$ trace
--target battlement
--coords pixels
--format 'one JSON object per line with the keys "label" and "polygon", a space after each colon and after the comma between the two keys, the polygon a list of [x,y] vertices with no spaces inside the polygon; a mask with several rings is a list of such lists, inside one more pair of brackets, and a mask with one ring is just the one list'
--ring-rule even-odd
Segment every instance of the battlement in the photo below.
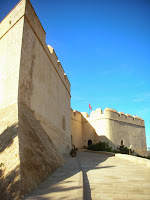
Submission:
{"label": "battlement", "polygon": [[100,111],[99,110],[99,115],[96,114],[98,113],[93,113],[93,117],[97,118],[97,117],[101,118],[105,118],[113,120],[115,120],[123,122],[137,125],[144,126],[145,126],[144,124],[144,120],[142,118],[135,116],[133,116],[129,114],[125,114],[122,112],[117,112],[116,110],[109,108],[105,108],[104,112],[105,113],[100,115]]}
{"label": "battlement", "polygon": [[71,113],[71,119],[72,119],[76,121],[82,122],[82,116],[80,112],[72,109],[73,108],[70,109]]}
{"label": "battlement", "polygon": [[[108,119],[122,122],[132,124],[141,126],[145,126],[144,121],[142,118],[135,116],[133,116],[129,114],[125,114],[122,112],[117,112],[116,110],[109,108],[105,108],[104,113],[102,111],[99,107],[98,109],[95,109],[97,110],[91,112],[90,117],[89,117],[88,113],[84,112],[81,112],[81,114],[82,114],[84,118],[90,122],[103,119]],[[76,112],[80,113],[77,111],[76,111]]]}
{"label": "battlement", "polygon": [[54,50],[51,46],[46,44],[45,39],[46,34],[44,29],[41,23],[32,6],[29,0],[21,0],[14,8],[2,21],[0,25],[0,38],[2,38],[8,32],[22,19],[26,21],[27,21],[35,35],[39,41],[45,52],[49,58],[52,64],[59,76],[67,90],[70,96],[70,83],[67,77],[61,64],[58,60],[58,58]]}
{"label": "battlement", "polygon": [[90,115],[86,112],[81,112],[82,115],[86,118],[90,117],[88,116]]}
{"label": "battlement", "polygon": [[95,118],[96,116],[96,118],[101,117],[101,114],[103,114],[101,109],[100,108],[96,109],[96,110],[91,112],[90,116],[91,118]]}
{"label": "battlement", "polygon": [[53,65],[55,68],[61,79],[64,83],[68,91],[70,92],[70,83],[68,78],[64,71],[64,70],[59,60],[58,59],[58,58],[53,48],[54,47],[52,47],[49,45],[47,45],[47,46],[49,50],[50,56],[51,62],[52,60]]}

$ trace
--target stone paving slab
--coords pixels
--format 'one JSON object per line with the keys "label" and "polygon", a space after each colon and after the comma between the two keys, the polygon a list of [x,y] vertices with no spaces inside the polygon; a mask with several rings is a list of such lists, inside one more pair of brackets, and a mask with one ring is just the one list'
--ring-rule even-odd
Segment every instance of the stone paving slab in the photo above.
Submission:
{"label": "stone paving slab", "polygon": [[60,200],[62,199],[75,200],[79,199],[90,200],[150,200],[150,169],[145,166],[140,165],[136,163],[125,160],[114,156],[110,156],[105,154],[100,154],[85,152],[78,152],[77,158],[72,158],[69,156],[66,157],[66,162],[64,166],[59,169],[29,195],[24,200]]}
{"label": "stone paving slab", "polygon": [[135,163],[129,162],[123,159],[102,154],[98,154],[83,152],[79,152],[78,155],[81,167],[84,177],[84,199],[88,200],[92,199],[93,200],[98,200],[96,199],[103,200],[131,200],[150,200],[150,169],[144,166]]}
{"label": "stone paving slab", "polygon": [[65,159],[66,161],[64,165],[64,166],[57,170],[44,182],[38,187],[30,194],[25,197],[25,200],[49,200],[47,199],[53,200],[57,200],[57,199],[61,200],[65,199],[72,200],[82,200],[83,198],[83,182],[82,171],[81,171],[77,157],[72,158],[70,155],[66,156],[65,154]]}

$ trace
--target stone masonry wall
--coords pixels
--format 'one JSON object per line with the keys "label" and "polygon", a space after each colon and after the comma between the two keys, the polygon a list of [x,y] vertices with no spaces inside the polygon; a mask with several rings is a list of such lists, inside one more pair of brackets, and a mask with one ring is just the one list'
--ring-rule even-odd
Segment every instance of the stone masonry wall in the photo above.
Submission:
{"label": "stone masonry wall", "polygon": [[71,136],[73,148],[75,147],[82,148],[84,146],[83,143],[82,127],[82,116],[80,112],[76,111],[73,111],[71,108]]}
{"label": "stone masonry wall", "polygon": [[23,1],[22,1],[14,8],[0,24],[0,108],[4,108],[17,102],[18,96],[18,83],[19,77],[20,61],[21,51],[22,39],[23,27],[24,19],[25,5]]}
{"label": "stone masonry wall", "polygon": [[121,112],[119,113],[116,111],[112,109],[106,108],[103,114],[101,109],[100,108],[93,111],[92,110],[90,117],[85,113],[80,113],[83,117],[82,124],[82,136],[84,145],[87,146],[87,141],[91,138],[92,142],[95,143],[100,141],[101,140],[110,143],[108,144],[114,148],[115,148],[119,145],[121,145],[121,139],[123,142],[123,144],[129,148],[131,144],[133,149],[138,153],[140,153],[147,150],[146,145],[145,129],[144,120],[136,116],[132,116],[128,114],[125,114]]}
{"label": "stone masonry wall", "polygon": [[19,93],[19,102],[23,103],[34,111],[36,117],[40,122],[42,126],[47,133],[50,138],[61,153],[65,153],[69,151],[71,143],[70,124],[70,84],[58,59],[54,51],[51,47],[46,45],[45,40],[45,32],[31,5],[29,1],[26,2],[26,9],[24,23],[24,30],[23,35],[20,68]]}
{"label": "stone masonry wall", "polygon": [[21,183],[20,188],[23,194],[29,192],[44,180],[55,170],[64,163],[61,153],[69,152],[71,145],[71,133],[70,110],[70,83],[59,61],[53,48],[45,43],[45,32],[29,0],[21,0],[17,5],[5,18],[0,25],[0,68],[1,72],[0,93],[0,106],[6,108],[16,102],[18,109],[16,114],[18,119],[19,157],[19,174]]}

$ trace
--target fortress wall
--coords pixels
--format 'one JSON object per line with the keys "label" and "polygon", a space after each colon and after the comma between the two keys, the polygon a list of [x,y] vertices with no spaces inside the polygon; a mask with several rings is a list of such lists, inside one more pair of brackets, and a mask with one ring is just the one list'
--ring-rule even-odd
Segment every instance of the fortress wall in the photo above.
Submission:
{"label": "fortress wall", "polygon": [[100,118],[102,113],[102,110],[100,108],[96,109],[96,110],[91,112],[90,117],[91,118]]}
{"label": "fortress wall", "polygon": [[128,123],[132,123],[130,124],[145,126],[144,121],[142,118],[135,116],[133,116],[129,114],[125,114],[122,112],[118,112],[115,110],[108,108],[107,107],[104,111],[104,115],[100,115],[102,116],[100,117],[107,118],[123,122]]}
{"label": "fortress wall", "polygon": [[110,145],[114,148],[121,144],[121,140],[123,140],[123,144],[129,148],[131,144],[133,149],[137,152],[144,151],[146,150],[146,144],[145,129],[144,120],[136,116],[134,116],[120,112],[119,113],[115,110],[108,108],[104,109],[104,114],[100,114],[100,111],[98,116],[96,112],[93,112],[92,118],[91,116],[88,121],[92,124],[95,129],[95,130],[99,137],[99,141],[101,139],[105,141],[108,141]]}
{"label": "fortress wall", "polygon": [[82,148],[83,146],[82,128],[82,116],[80,112],[76,111],[73,111],[71,108],[71,131],[72,143],[73,147]]}
{"label": "fortress wall", "polygon": [[59,151],[63,153],[69,151],[71,142],[70,133],[71,129],[70,124],[70,85],[67,80],[68,80],[62,71],[58,72],[51,58],[52,56],[45,42],[45,32],[40,23],[29,1],[27,0],[26,3],[26,10],[24,22],[24,28],[22,44],[21,61],[20,65],[19,102],[25,105],[33,110],[37,119],[39,120],[42,126],[52,140]]}
{"label": "fortress wall", "polygon": [[121,145],[121,140],[123,140],[124,147],[125,146],[129,148],[131,144],[132,145],[132,149],[136,150],[135,151],[135,152],[146,151],[146,144],[145,131],[145,127],[143,126],[136,125],[134,124],[126,123],[114,120],[109,120],[109,140],[116,145],[116,146]]}
{"label": "fortress wall", "polygon": [[[18,175],[20,183],[17,189],[17,194],[22,195],[30,191],[43,181],[59,167],[63,164],[64,161],[60,152],[65,153],[69,151],[71,147],[71,138],[70,133],[71,129],[70,116],[70,84],[63,70],[58,71],[58,62],[55,66],[51,59],[52,55],[45,42],[45,32],[30,3],[29,0],[21,0],[18,4],[2,22],[0,26],[0,32],[1,36],[0,45],[0,63],[2,64],[0,67],[1,72],[0,93],[1,94],[0,103],[1,108],[6,107],[16,102],[17,110],[16,116],[19,121],[18,136],[17,145],[19,146],[18,163]],[[7,187],[9,191],[10,183],[13,184],[15,179],[11,179],[10,174],[14,173],[10,167],[10,173],[5,181],[9,183]],[[5,122],[8,126],[10,116],[4,116]],[[8,111],[9,106],[6,110]]]}
{"label": "fortress wall", "polygon": [[86,116],[85,113],[82,113],[82,130],[83,134],[82,132],[83,136],[83,146],[88,146],[88,140],[91,140],[93,145],[95,143],[97,142],[97,133],[96,135],[94,124],[93,124],[87,114]]}
{"label": "fortress wall", "polygon": [[13,103],[17,102],[18,96],[18,87],[19,75],[20,61],[21,51],[22,37],[24,20],[25,4],[22,2],[20,2],[15,9],[12,10],[3,20],[0,25],[0,107],[3,108],[13,104]]}
{"label": "fortress wall", "polygon": [[[141,152],[146,151],[146,144],[145,129],[144,120],[139,117],[130,115],[128,114],[124,114],[123,112],[119,112],[119,113],[115,110],[108,108],[105,109],[103,114],[101,109],[100,108],[93,111],[92,111],[90,116],[85,112],[79,113],[78,111],[78,115],[82,114],[82,130],[83,146],[87,146],[88,144],[88,140],[92,140],[93,143],[97,143],[101,140],[102,141],[108,142],[111,147],[116,148],[121,145],[121,139],[123,142],[124,146],[128,147],[129,148],[131,144],[132,146],[132,150],[133,148],[136,152],[141,154]],[[76,125],[74,125],[74,130],[70,129],[72,130],[72,135],[77,134],[75,128]]]}
{"label": "fortress wall", "polygon": [[[11,11],[1,22],[0,27],[0,38],[4,37],[5,34],[9,31],[10,31],[11,28],[14,28],[15,24],[24,16],[25,12],[25,5],[24,1],[20,1]],[[16,33],[19,33],[19,30],[18,32],[16,28]]]}

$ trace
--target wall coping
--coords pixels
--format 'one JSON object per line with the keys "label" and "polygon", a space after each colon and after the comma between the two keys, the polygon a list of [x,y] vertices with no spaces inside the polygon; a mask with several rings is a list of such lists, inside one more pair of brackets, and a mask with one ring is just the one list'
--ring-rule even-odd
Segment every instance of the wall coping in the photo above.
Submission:
{"label": "wall coping", "polygon": [[131,162],[134,162],[136,164],[143,165],[149,168],[150,168],[150,160],[148,159],[135,156],[131,155],[116,153],[115,152],[115,156],[120,158],[123,159],[127,160]]}

